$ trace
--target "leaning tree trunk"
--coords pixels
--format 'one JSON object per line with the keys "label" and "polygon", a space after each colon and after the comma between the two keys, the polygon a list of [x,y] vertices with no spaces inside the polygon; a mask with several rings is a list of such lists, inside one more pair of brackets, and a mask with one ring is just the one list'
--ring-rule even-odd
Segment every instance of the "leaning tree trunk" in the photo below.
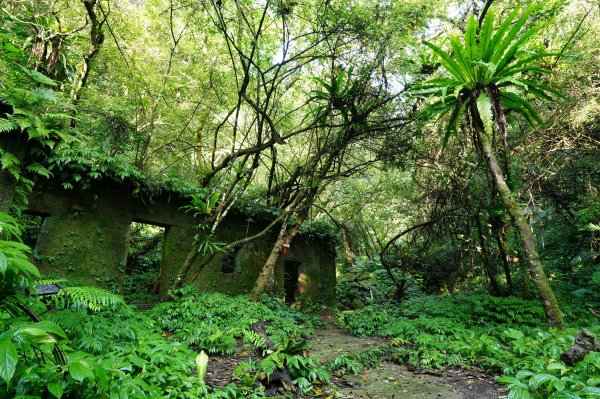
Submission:
{"label": "leaning tree trunk", "polygon": [[283,249],[283,244],[290,244],[298,230],[298,225],[302,223],[303,220],[298,220],[298,224],[294,225],[288,232],[287,225],[287,221],[282,224],[278,237],[268,258],[261,270],[253,288],[251,294],[252,300],[258,300],[263,293],[271,291],[275,288],[275,269],[278,261]]}
{"label": "leaning tree trunk", "polygon": [[508,212],[514,220],[518,231],[528,264],[529,271],[541,299],[548,323],[552,327],[563,328],[563,321],[559,306],[553,291],[550,286],[539,257],[531,230],[525,218],[522,214],[518,203],[513,197],[511,192],[505,180],[491,145],[489,139],[484,132],[483,126],[479,120],[479,123],[475,123],[475,128],[481,147],[481,149],[486,159],[502,201]]}

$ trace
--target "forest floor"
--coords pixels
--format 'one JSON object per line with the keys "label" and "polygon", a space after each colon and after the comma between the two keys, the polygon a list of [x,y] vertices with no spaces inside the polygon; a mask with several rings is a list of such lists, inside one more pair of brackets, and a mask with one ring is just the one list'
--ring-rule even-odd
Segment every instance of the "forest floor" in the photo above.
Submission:
{"label": "forest floor", "polygon": [[[378,367],[370,369],[360,375],[348,375],[341,377],[332,376],[332,383],[337,385],[337,391],[341,398],[403,399],[424,398],[431,399],[435,398],[454,399],[497,399],[504,396],[505,390],[500,386],[494,383],[494,378],[476,369],[469,370],[451,369],[444,372],[410,372],[403,366],[383,359]],[[386,340],[376,337],[366,337],[362,338],[350,336],[342,330],[328,323],[326,329],[317,331],[309,340],[310,348],[310,355],[326,362],[343,355],[355,355],[382,344]]]}
{"label": "forest floor", "polygon": [[[339,398],[406,399],[418,398],[423,399],[497,399],[505,397],[506,390],[495,382],[493,377],[476,368],[470,370],[458,369],[450,369],[443,372],[435,371],[424,371],[418,372],[410,371],[404,366],[382,359],[378,367],[366,369],[364,373],[341,376],[332,375],[331,385],[322,391],[327,392],[336,391]],[[344,355],[357,355],[367,350],[375,348],[388,342],[388,338],[374,337],[359,337],[351,336],[333,324],[329,315],[323,317],[326,324],[326,328],[316,331],[308,340],[310,349],[307,353],[325,363]],[[238,354],[230,356],[211,356],[206,380],[209,385],[222,387],[229,383],[233,371],[239,362],[252,358],[258,362],[261,358],[255,353],[248,353],[239,348]]]}

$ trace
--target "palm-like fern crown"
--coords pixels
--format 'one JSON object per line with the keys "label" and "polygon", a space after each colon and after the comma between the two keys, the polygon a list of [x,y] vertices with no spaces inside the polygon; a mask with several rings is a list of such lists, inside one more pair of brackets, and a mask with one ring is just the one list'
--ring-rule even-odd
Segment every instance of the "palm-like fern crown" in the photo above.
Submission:
{"label": "palm-like fern crown", "polygon": [[413,95],[430,97],[434,99],[428,110],[443,114],[451,113],[444,140],[458,133],[464,112],[471,101],[475,101],[486,131],[491,134],[493,113],[491,97],[496,96],[491,90],[497,88],[498,98],[503,108],[520,114],[526,118],[529,123],[542,125],[543,121],[523,94],[527,93],[545,100],[554,100],[558,97],[567,99],[560,92],[540,83],[527,79],[528,75],[535,73],[551,73],[548,69],[540,68],[536,61],[552,54],[527,51],[523,46],[540,30],[541,25],[535,23],[528,26],[527,22],[535,7],[531,6],[521,12],[521,8],[517,8],[495,27],[495,12],[490,8],[480,28],[474,14],[470,16],[463,41],[457,34],[450,38],[451,53],[429,42],[424,42],[440,59],[441,66],[451,77],[434,78],[415,88]]}

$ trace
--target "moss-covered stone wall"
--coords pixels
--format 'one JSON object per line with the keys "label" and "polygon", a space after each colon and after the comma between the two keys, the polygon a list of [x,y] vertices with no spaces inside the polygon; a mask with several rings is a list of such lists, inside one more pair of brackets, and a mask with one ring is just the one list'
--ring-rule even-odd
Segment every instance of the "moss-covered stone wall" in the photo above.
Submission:
{"label": "moss-covered stone wall", "polygon": [[[73,278],[86,283],[95,284],[117,290],[124,276],[130,227],[132,221],[147,223],[165,227],[159,291],[163,297],[191,249],[195,233],[195,219],[180,209],[187,201],[173,193],[164,193],[150,197],[130,194],[130,187],[111,181],[102,181],[87,190],[64,190],[61,185],[51,182],[35,188],[29,202],[29,211],[45,216],[38,240],[37,252],[40,256],[40,270],[45,273]],[[206,259],[198,259],[188,277],[188,281],[203,289],[233,294],[249,292],[275,241],[275,231],[240,247],[232,253],[218,254],[200,271],[200,266]],[[294,240],[286,256],[280,258],[276,272],[278,291],[283,292],[283,271],[285,260],[299,261],[299,299],[308,298],[327,303],[333,303],[335,294],[335,254],[323,243],[315,239],[298,235]],[[216,240],[226,243],[255,234],[265,227],[255,222],[250,222],[244,215],[230,215],[216,232]],[[229,264],[224,270],[223,261]]]}

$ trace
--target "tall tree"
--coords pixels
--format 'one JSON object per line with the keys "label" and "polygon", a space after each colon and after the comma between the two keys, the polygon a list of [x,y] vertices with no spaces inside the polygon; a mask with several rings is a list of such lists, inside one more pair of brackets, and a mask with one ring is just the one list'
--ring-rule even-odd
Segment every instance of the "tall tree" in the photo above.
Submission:
{"label": "tall tree", "polygon": [[[549,325],[553,327],[562,328],[563,322],[559,306],[543,269],[532,232],[505,178],[508,169],[503,171],[496,152],[507,149],[507,113],[521,114],[531,125],[544,123],[533,106],[522,93],[546,100],[555,100],[563,96],[557,91],[541,83],[536,76],[550,72],[539,67],[537,61],[550,55],[542,52],[525,51],[523,47],[540,30],[540,24],[527,25],[535,7],[530,7],[523,11],[518,7],[495,27],[495,11],[490,8],[480,28],[474,15],[470,17],[463,41],[457,35],[450,38],[452,54],[431,43],[425,42],[440,59],[441,66],[450,76],[431,79],[415,90],[415,94],[432,96],[434,100],[429,109],[437,113],[450,114],[443,143],[461,131],[461,124],[466,120],[465,126],[473,133],[473,145],[484,157],[501,200],[516,225],[527,260],[530,274],[536,286],[544,308]],[[503,151],[504,166],[508,165],[508,155]]]}

